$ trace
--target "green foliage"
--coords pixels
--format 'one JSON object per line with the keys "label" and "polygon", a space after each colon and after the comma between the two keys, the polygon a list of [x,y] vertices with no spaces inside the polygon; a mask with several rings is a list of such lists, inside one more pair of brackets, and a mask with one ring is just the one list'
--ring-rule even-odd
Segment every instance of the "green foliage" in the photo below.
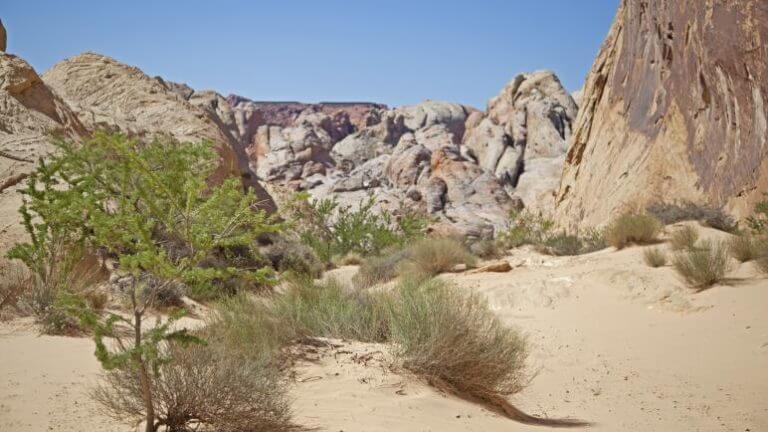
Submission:
{"label": "green foliage", "polygon": [[766,242],[766,240],[749,234],[741,234],[731,238],[729,242],[729,248],[732,256],[740,262],[744,263],[750,261],[760,258],[762,254],[761,248],[761,244]]}
{"label": "green foliage", "polygon": [[[65,141],[57,142],[59,152],[48,162],[41,161],[23,191],[24,201],[21,211],[31,241],[15,246],[8,256],[24,261],[37,276],[49,273],[41,264],[51,262],[58,249],[71,250],[75,248],[103,251],[118,257],[121,269],[135,275],[147,273],[159,279],[178,280],[188,285],[193,296],[202,299],[214,298],[221,294],[219,288],[233,285],[255,287],[270,283],[271,272],[260,265],[254,241],[260,234],[280,229],[263,212],[254,210],[257,201],[253,193],[244,193],[238,179],[227,179],[220,186],[210,187],[205,183],[216,165],[216,156],[207,142],[195,144],[160,141],[142,144],[122,136],[99,133],[80,145]],[[204,267],[203,262],[217,258],[220,265]]]}
{"label": "green foliage", "polygon": [[[768,199],[759,201],[754,207],[753,214],[747,218],[747,223],[750,229],[757,235],[768,235]],[[768,192],[763,194],[767,198],[768,198]]]}
{"label": "green foliage", "polygon": [[498,240],[499,244],[506,248],[513,248],[525,245],[532,245],[541,253],[558,256],[569,255],[578,255],[593,252],[605,248],[605,241],[600,231],[590,230],[586,231],[583,235],[579,233],[571,234],[556,230],[554,221],[543,216],[525,211],[512,214],[511,228],[500,234]]}
{"label": "green foliage", "polygon": [[354,210],[351,206],[342,206],[333,198],[310,201],[308,194],[298,194],[288,207],[293,219],[295,228],[299,231],[302,241],[311,247],[322,261],[329,263],[333,262],[334,258],[354,253],[364,256],[377,255],[387,247],[404,245],[411,240],[423,236],[427,226],[427,220],[419,214],[404,208],[400,210],[399,218],[387,211],[374,211],[375,198],[371,197]]}
{"label": "green foliage", "polygon": [[644,260],[647,265],[655,268],[665,266],[667,262],[667,257],[665,252],[661,248],[656,247],[645,249],[643,255]]}
{"label": "green foliage", "polygon": [[621,249],[631,244],[648,244],[656,241],[662,227],[658,219],[649,214],[628,212],[621,215],[612,222],[606,229],[604,234],[606,242],[617,249]]}

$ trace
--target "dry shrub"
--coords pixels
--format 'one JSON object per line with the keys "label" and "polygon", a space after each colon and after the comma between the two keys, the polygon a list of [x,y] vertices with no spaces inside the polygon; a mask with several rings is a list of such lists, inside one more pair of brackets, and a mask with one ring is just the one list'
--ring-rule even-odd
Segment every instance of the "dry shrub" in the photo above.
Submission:
{"label": "dry shrub", "polygon": [[[171,343],[166,352],[173,360],[160,366],[153,380],[152,390],[158,429],[164,427],[169,431],[184,431],[213,430],[225,432],[262,432],[300,430],[290,421],[290,405],[285,391],[281,386],[281,374],[265,362],[231,355],[227,351],[228,347],[215,339],[208,338],[209,345],[193,345],[185,348]],[[139,378],[135,372],[127,370],[113,370],[105,373],[102,383],[92,391],[92,397],[101,404],[107,414],[120,421],[132,421],[138,423],[144,416],[144,406]]]}
{"label": "dry shrub", "polygon": [[486,239],[481,239],[469,243],[468,248],[471,253],[476,256],[483,259],[493,259],[502,257],[505,252],[497,241]]}
{"label": "dry shrub", "polygon": [[759,239],[747,234],[743,234],[732,237],[730,240],[729,244],[731,255],[738,261],[743,263],[758,259],[761,255],[760,247],[761,241],[766,243],[766,240]]}
{"label": "dry shrub", "polygon": [[647,248],[644,252],[643,258],[646,264],[651,267],[655,268],[665,266],[667,262],[667,258],[666,254],[662,249],[654,247],[655,248]]}
{"label": "dry shrub", "polygon": [[385,311],[382,306],[385,294],[348,291],[339,283],[333,279],[319,283],[306,279],[300,279],[292,282],[284,294],[275,298],[273,304],[274,312],[283,326],[294,335],[302,337],[320,336],[379,342],[386,340],[387,324]]}
{"label": "dry shrub", "polygon": [[0,313],[11,308],[13,312],[20,315],[24,315],[28,312],[22,300],[24,296],[29,290],[32,283],[32,279],[30,274],[24,266],[15,262],[0,261]]}
{"label": "dry shrub", "polygon": [[262,252],[265,257],[271,262],[272,267],[282,272],[290,272],[297,275],[305,275],[313,277],[319,277],[323,273],[325,266],[310,247],[300,241],[286,237],[277,237],[273,243],[265,248]]}
{"label": "dry shrub", "polygon": [[694,249],[695,245],[699,238],[698,230],[694,227],[689,225],[686,225],[674,231],[670,239],[670,243],[672,250],[676,251]]}
{"label": "dry shrub", "polygon": [[396,249],[385,253],[380,256],[373,256],[366,259],[362,264],[353,278],[353,282],[360,287],[365,288],[389,281],[396,278],[398,274],[398,267],[402,261],[406,260],[410,255],[410,251],[406,249]]}
{"label": "dry shrub", "polygon": [[464,264],[470,267],[475,265],[476,261],[475,257],[459,242],[454,239],[445,237],[443,238],[426,238],[419,241],[409,248],[409,256],[402,262],[398,271],[399,274],[417,278],[429,277],[452,270],[457,264]]}
{"label": "dry shrub", "polygon": [[673,265],[675,269],[685,280],[690,286],[701,289],[714,285],[722,280],[729,269],[729,249],[728,244],[724,242],[702,241],[699,247],[681,252],[676,255],[673,260]]}
{"label": "dry shrub", "polygon": [[496,315],[490,311],[486,302],[476,295],[467,295],[440,281],[432,280],[423,283],[405,282],[397,288],[392,306],[390,327],[396,355],[402,359],[405,368],[426,379],[432,384],[483,399],[485,395],[494,394],[507,395],[521,390],[525,381],[523,371],[527,352],[524,338],[516,331],[502,324]]}
{"label": "dry shrub", "polygon": [[756,240],[755,244],[756,256],[755,261],[757,266],[763,273],[768,274],[768,237],[761,237],[760,239]]}
{"label": "dry shrub", "polygon": [[617,249],[621,249],[631,244],[647,244],[655,242],[661,230],[661,223],[653,216],[647,214],[633,213],[624,213],[612,222],[606,229],[604,235],[606,242]]}
{"label": "dry shrub", "polygon": [[342,257],[334,260],[334,263],[338,266],[342,266],[361,265],[365,260],[359,253],[350,252]]}

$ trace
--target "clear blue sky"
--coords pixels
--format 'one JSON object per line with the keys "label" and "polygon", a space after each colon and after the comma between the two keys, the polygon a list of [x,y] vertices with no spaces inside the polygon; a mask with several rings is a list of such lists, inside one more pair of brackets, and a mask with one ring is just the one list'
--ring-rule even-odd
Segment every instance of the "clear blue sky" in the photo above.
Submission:
{"label": "clear blue sky", "polygon": [[22,56],[41,72],[66,57],[86,51],[96,51],[170,80],[187,83],[197,89],[214,89],[224,94],[235,93],[257,100],[296,100],[309,102],[351,100],[375,101],[395,105],[416,103],[426,98],[460,102],[481,108],[518,72],[545,68],[554,70],[570,91],[579,88],[607,32],[620,0],[537,0],[347,1],[327,0],[305,1],[106,1],[63,1],[1,0],[0,15],[8,31],[8,51]]}

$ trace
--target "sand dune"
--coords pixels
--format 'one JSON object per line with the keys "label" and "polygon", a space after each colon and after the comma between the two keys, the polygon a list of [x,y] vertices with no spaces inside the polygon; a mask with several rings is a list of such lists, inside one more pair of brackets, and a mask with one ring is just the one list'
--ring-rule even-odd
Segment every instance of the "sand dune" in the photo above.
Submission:
{"label": "sand dune", "polygon": [[[642,262],[642,246],[619,251],[606,250],[578,257],[546,257],[526,249],[516,250],[507,258],[516,268],[505,274],[460,274],[443,276],[463,288],[483,294],[503,321],[526,332],[531,346],[530,372],[534,375],[528,388],[511,398],[515,405],[532,414],[551,418],[570,417],[594,422],[593,430],[618,431],[768,431],[768,359],[768,282],[750,263],[735,266],[727,283],[696,294],[686,287],[670,267],[651,269]],[[298,363],[291,386],[296,420],[303,425],[331,431],[527,431],[547,429],[518,424],[471,403],[438,392],[410,376],[390,371],[386,346],[336,341],[332,347],[310,353],[317,360]],[[90,339],[38,336],[28,320],[0,324],[0,431],[129,431],[133,429],[99,416],[86,396],[87,386],[95,380],[99,371]],[[725,235],[714,230],[701,230],[705,237]],[[346,267],[338,272],[348,276],[352,269]]]}

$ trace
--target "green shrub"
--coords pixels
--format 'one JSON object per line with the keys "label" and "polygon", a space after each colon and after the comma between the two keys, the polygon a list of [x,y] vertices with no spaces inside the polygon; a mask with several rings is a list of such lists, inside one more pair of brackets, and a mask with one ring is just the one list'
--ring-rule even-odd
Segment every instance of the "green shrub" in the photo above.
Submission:
{"label": "green shrub", "polygon": [[[752,215],[747,218],[747,224],[754,233],[758,235],[768,235],[768,199],[765,199],[755,204]],[[768,193],[762,194],[767,198],[768,198]]]}
{"label": "green shrub", "polygon": [[417,242],[408,248],[407,258],[400,263],[398,270],[398,274],[419,278],[430,277],[441,273],[451,271],[457,264],[464,264],[468,267],[475,266],[476,258],[470,253],[463,244],[451,238],[426,238]]}
{"label": "green shrub", "polygon": [[536,249],[540,252],[550,255],[559,256],[568,256],[579,255],[593,252],[605,248],[605,241],[601,233],[597,231],[589,231],[586,236],[572,235],[561,232],[549,236],[542,245],[537,245]]}
{"label": "green shrub", "polygon": [[259,235],[280,229],[262,211],[254,211],[258,201],[252,193],[243,193],[240,179],[229,179],[212,188],[206,183],[217,164],[217,157],[209,143],[194,144],[159,141],[143,144],[120,135],[98,133],[81,144],[62,141],[57,143],[59,151],[49,162],[40,162],[28,180],[21,212],[31,242],[15,245],[8,257],[22,260],[39,278],[48,272],[40,266],[57,259],[53,248],[97,250],[117,257],[122,270],[135,276],[145,273],[160,279],[181,281],[190,287],[190,293],[200,299],[211,299],[243,287],[258,288],[271,282],[271,273],[264,265],[254,244]]}
{"label": "green shrub", "polygon": [[659,248],[655,247],[645,249],[643,257],[646,264],[651,267],[655,268],[665,266],[667,263],[667,257],[665,252]]}
{"label": "green shrub", "polygon": [[670,239],[670,243],[672,250],[676,251],[693,249],[699,237],[698,229],[689,225],[674,230]]}
{"label": "green shrub", "polygon": [[722,209],[706,205],[701,205],[686,201],[679,203],[656,203],[648,206],[647,212],[657,218],[663,225],[668,225],[684,221],[698,221],[710,227],[723,231],[732,233],[736,231],[738,227],[736,220],[726,213]]}
{"label": "green shrub", "polygon": [[624,213],[612,222],[606,229],[604,234],[606,242],[617,249],[621,249],[631,244],[647,244],[655,242],[661,230],[661,223],[654,217],[648,214]]}
{"label": "green shrub", "polygon": [[501,245],[506,248],[514,248],[528,244],[543,244],[551,234],[554,228],[554,221],[545,217],[526,211],[514,213],[511,216],[512,221],[508,230],[504,232],[500,233],[498,240]]}
{"label": "green shrub", "polygon": [[400,210],[398,217],[386,210],[374,211],[376,200],[372,196],[355,209],[350,206],[342,206],[333,198],[310,201],[307,194],[296,196],[289,204],[287,210],[303,242],[310,246],[322,261],[331,264],[335,258],[354,253],[363,256],[377,255],[387,247],[402,246],[412,240],[423,236],[427,226],[427,219],[419,214],[404,208]]}
{"label": "green shrub", "polygon": [[276,239],[273,243],[265,248],[262,252],[274,268],[281,272],[290,272],[296,275],[316,278],[321,276],[325,267],[324,263],[320,261],[313,249],[300,241],[286,237],[281,237]]}
{"label": "green shrub", "polygon": [[702,241],[699,247],[681,252],[676,255],[673,260],[673,266],[689,285],[696,288],[702,289],[713,285],[721,281],[729,269],[729,249],[727,244],[723,242]]}

